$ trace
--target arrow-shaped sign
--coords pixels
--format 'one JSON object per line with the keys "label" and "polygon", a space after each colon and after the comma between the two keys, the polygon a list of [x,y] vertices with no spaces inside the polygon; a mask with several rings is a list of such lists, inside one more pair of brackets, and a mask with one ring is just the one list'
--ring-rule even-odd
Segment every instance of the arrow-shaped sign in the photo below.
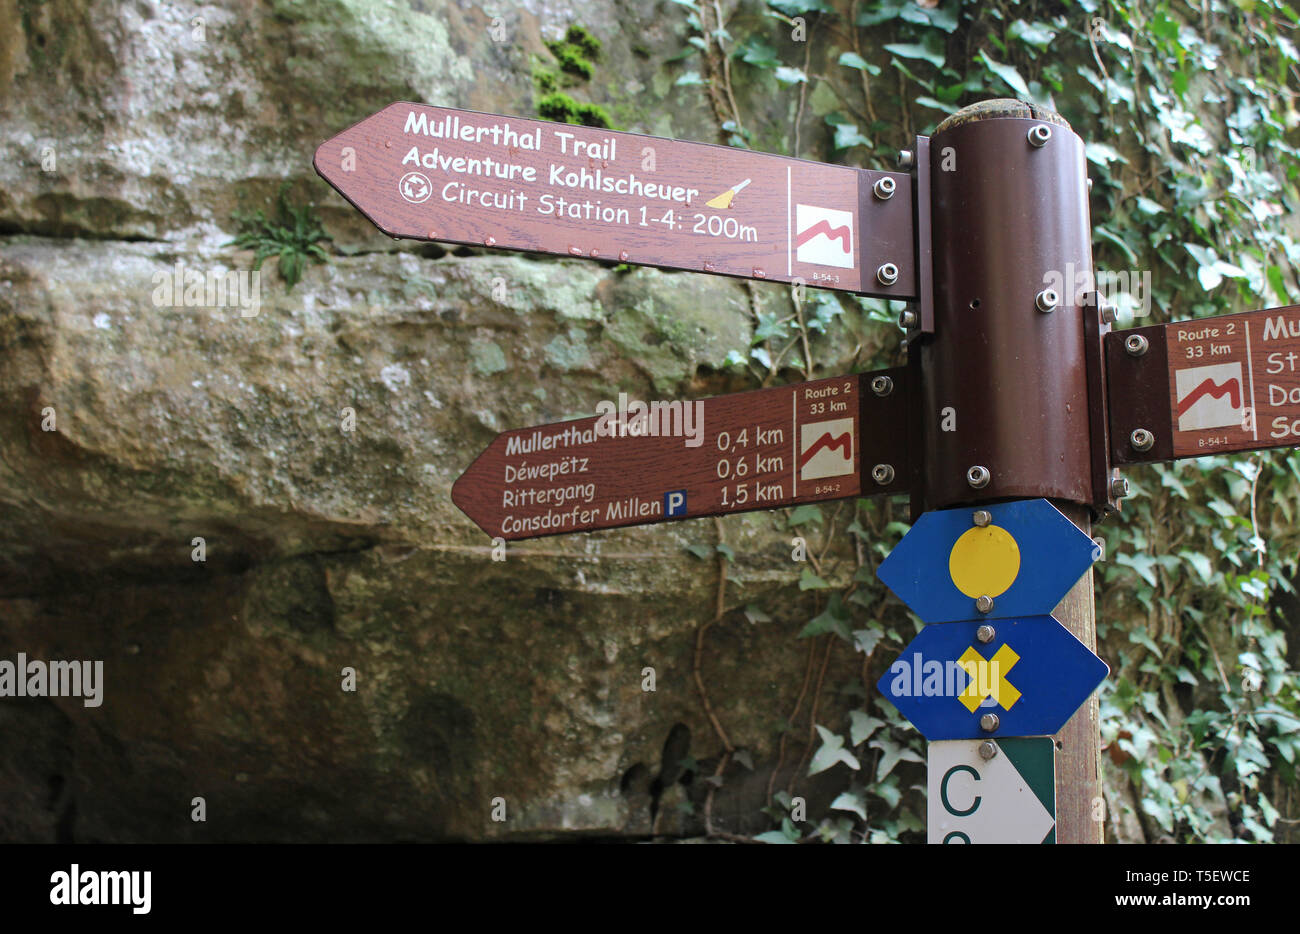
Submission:
{"label": "arrow-shaped sign", "polygon": [[1110,427],[1114,460],[1118,463],[1156,461],[1237,451],[1300,445],[1300,306],[1296,305],[1114,332],[1106,335],[1106,348]]}
{"label": "arrow-shaped sign", "polygon": [[647,403],[624,396],[598,404],[598,416],[506,432],[498,436],[452,487],[452,500],[490,536],[511,540],[779,507],[869,494],[906,492],[908,479],[903,423],[907,409],[904,368],[697,400]]}
{"label": "arrow-shaped sign", "polygon": [[962,740],[930,743],[928,750],[928,842],[935,844],[1028,844],[1055,843],[1055,746],[1050,737],[1007,738],[986,742]]}
{"label": "arrow-shaped sign", "polygon": [[1044,498],[969,508],[932,511],[922,515],[878,568],[878,577],[926,623],[968,619],[1034,616],[1050,613],[1101,552],[1099,546]]}
{"label": "arrow-shaped sign", "polygon": [[810,162],[729,147],[672,140],[594,128],[397,102],[321,144],[313,162],[318,173],[382,230],[390,236],[574,256],[816,286],[900,299],[917,297],[911,175]]}
{"label": "arrow-shaped sign", "polygon": [[[877,684],[880,690],[929,741],[1051,735],[1057,733],[1106,676],[1110,668],[1050,615],[1020,619],[976,620],[925,626]],[[982,624],[994,629],[987,642],[977,636]]]}

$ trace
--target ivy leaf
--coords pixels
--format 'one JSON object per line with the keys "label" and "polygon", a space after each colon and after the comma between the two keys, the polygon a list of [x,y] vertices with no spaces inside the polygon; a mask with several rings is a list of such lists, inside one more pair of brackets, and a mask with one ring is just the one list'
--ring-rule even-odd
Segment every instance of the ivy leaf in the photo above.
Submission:
{"label": "ivy leaf", "polygon": [[774,830],[772,831],[767,831],[756,836],[754,839],[761,842],[771,844],[793,844],[797,842],[789,838],[783,831]]}
{"label": "ivy leaf", "polygon": [[701,86],[705,84],[704,80],[698,72],[692,71],[688,71],[678,77],[674,83],[677,86]]}
{"label": "ivy leaf", "polygon": [[810,522],[816,522],[820,525],[823,521],[823,514],[820,508],[814,504],[804,504],[794,509],[787,523],[792,527]]}
{"label": "ivy leaf", "polygon": [[829,583],[806,567],[802,569],[798,588],[802,591],[808,590],[825,589],[831,586]]}
{"label": "ivy leaf", "polygon": [[772,69],[779,67],[781,63],[774,48],[760,37],[752,35],[738,50],[741,60],[748,64],[763,68]]}
{"label": "ivy leaf", "polygon": [[686,550],[698,558],[703,559],[709,558],[713,552],[712,546],[698,544],[687,546]]}
{"label": "ivy leaf", "polygon": [[1013,66],[1002,64],[988,57],[982,49],[979,54],[987,68],[1000,78],[1018,94],[1026,98],[1030,97],[1029,87]]}
{"label": "ivy leaf", "polygon": [[846,791],[837,796],[830,806],[831,809],[847,811],[858,815],[862,820],[866,821],[868,817],[864,802],[859,795]]}
{"label": "ivy leaf", "polygon": [[855,651],[860,651],[867,655],[871,654],[884,636],[884,634],[880,629],[868,629],[854,630],[852,634]]}
{"label": "ivy leaf", "polygon": [[774,74],[777,80],[785,84],[793,85],[799,83],[806,83],[808,79],[806,75],[802,70],[788,66],[780,66],[775,69]]}
{"label": "ivy leaf", "polygon": [[851,642],[851,637],[848,631],[846,620],[847,614],[838,593],[832,595],[825,610],[807,624],[798,634],[797,638],[809,638],[829,632],[833,632],[847,642]]}
{"label": "ivy leaf", "polygon": [[850,732],[850,741],[852,746],[856,747],[868,739],[880,728],[886,725],[883,720],[870,716],[863,711],[854,710],[850,712],[851,727]]}
{"label": "ivy leaf", "polygon": [[755,604],[751,603],[745,607],[744,614],[749,622],[753,624],[767,622],[771,622],[771,617]]}
{"label": "ivy leaf", "polygon": [[857,758],[844,748],[844,738],[817,724],[816,729],[822,740],[822,745],[812,759],[809,765],[808,775],[814,775],[826,770],[841,762],[855,770],[860,770],[861,766]]}
{"label": "ivy leaf", "polygon": [[890,773],[898,762],[905,761],[923,763],[923,759],[911,749],[896,742],[891,738],[886,736],[871,741],[868,747],[880,749],[882,753],[877,770],[876,781],[880,782]]}
{"label": "ivy leaf", "polygon": [[855,52],[847,51],[840,55],[838,62],[841,66],[862,70],[873,76],[880,75],[882,70],[880,67],[868,62]]}
{"label": "ivy leaf", "polygon": [[940,52],[932,48],[934,43],[920,44],[910,43],[891,43],[883,46],[885,50],[902,58],[927,61],[937,68],[942,68],[945,62],[945,56]]}

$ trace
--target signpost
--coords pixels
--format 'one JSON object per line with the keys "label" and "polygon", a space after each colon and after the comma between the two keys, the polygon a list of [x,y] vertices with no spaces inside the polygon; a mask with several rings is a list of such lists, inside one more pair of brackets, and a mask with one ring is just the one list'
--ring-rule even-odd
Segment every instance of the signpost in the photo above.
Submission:
{"label": "signpost", "polygon": [[1096,655],[1090,565],[1101,555],[1088,526],[1118,509],[1127,487],[1116,466],[1300,443],[1300,305],[1111,333],[1114,311],[1097,292],[1057,292],[1063,270],[1092,270],[1084,141],[1058,116],[1018,101],[989,101],[953,114],[901,158],[902,173],[860,170],[710,145],[408,103],[393,104],[320,145],[316,171],[389,235],[813,285],[914,303],[899,319],[908,332],[908,366],[678,404],[603,400],[593,417],[506,432],[495,439],[453,487],[453,500],[490,536],[513,540],[875,494],[907,494],[916,524],[880,568],[880,578],[927,623],[878,685],[929,740],[930,842],[1101,842],[1098,723],[1094,691],[1109,669]]}

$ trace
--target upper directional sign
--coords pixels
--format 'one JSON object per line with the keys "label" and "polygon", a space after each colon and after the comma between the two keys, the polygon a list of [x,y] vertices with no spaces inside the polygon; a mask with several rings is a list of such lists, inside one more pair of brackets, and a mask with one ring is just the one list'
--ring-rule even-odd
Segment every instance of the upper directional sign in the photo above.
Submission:
{"label": "upper directional sign", "polygon": [[320,145],[313,162],[318,173],[382,230],[392,236],[576,256],[760,279],[803,281],[814,286],[906,300],[917,296],[911,175],[824,164],[715,145],[685,142],[579,126],[397,102]]}
{"label": "upper directional sign", "polygon": [[[1300,306],[1290,306],[1114,332],[1106,337],[1113,458],[1120,463],[1162,460],[1246,450],[1300,445]],[[1134,440],[1134,431],[1147,431],[1151,437]]]}
{"label": "upper directional sign", "polygon": [[[986,643],[977,638],[980,620],[925,626],[877,684],[880,690],[929,741],[1048,735],[1058,732],[1109,672],[1108,666],[1050,615],[993,621],[994,636]],[[998,718],[994,729],[985,729],[981,721],[987,713]]]}
{"label": "upper directional sign", "polygon": [[907,409],[902,385],[904,369],[884,371],[892,389],[886,396],[862,389],[860,383],[883,374],[859,374],[693,401],[649,404],[622,396],[597,406],[600,416],[506,432],[498,436],[452,487],[452,500],[489,535],[510,540],[760,509],[874,493],[906,492],[904,471],[863,491],[861,469],[882,462],[905,464],[905,432],[898,429]]}
{"label": "upper directional sign", "polygon": [[[1100,554],[1100,547],[1044,498],[984,506],[991,520],[982,527],[975,524],[976,509],[962,508],[924,513],[877,569],[879,578],[925,622],[1040,615],[1049,613]],[[992,599],[992,607],[983,613],[975,607],[980,596]]]}
{"label": "upper directional sign", "polygon": [[1050,737],[1006,738],[993,741],[991,758],[980,754],[981,742],[962,740],[929,743],[928,752],[928,842],[940,844],[1040,844],[1055,843],[1055,746]]}

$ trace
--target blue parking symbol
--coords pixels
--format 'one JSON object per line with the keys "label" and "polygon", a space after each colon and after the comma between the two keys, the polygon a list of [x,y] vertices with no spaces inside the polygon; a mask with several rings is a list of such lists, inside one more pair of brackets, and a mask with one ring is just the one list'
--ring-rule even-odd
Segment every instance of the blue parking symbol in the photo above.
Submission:
{"label": "blue parking symbol", "polygon": [[687,513],[687,490],[678,490],[664,493],[664,511],[666,517],[674,517],[685,516]]}

